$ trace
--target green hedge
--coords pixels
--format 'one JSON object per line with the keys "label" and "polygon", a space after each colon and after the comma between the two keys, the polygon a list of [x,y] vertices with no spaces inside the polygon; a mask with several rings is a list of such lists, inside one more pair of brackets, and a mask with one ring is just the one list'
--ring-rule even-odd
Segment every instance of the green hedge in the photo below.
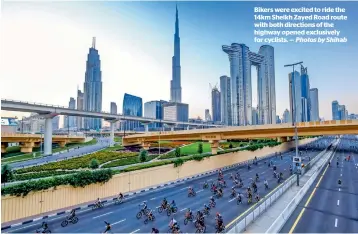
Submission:
{"label": "green hedge", "polygon": [[112,178],[113,174],[112,170],[100,170],[96,171],[85,171],[77,173],[72,175],[68,175],[61,177],[55,177],[47,179],[42,179],[35,181],[30,181],[13,185],[8,186],[1,189],[2,195],[22,196],[26,196],[29,192],[34,191],[39,191],[48,189],[53,187],[55,188],[61,185],[70,185],[74,187],[84,187],[91,184],[98,183],[104,183],[108,181]]}
{"label": "green hedge", "polygon": [[31,167],[16,170],[16,173],[20,174],[21,173],[33,172],[48,171],[52,171],[62,169],[67,170],[71,170],[83,168],[88,168],[91,160],[96,158],[100,164],[122,158],[136,157],[139,153],[131,152],[115,152],[113,151],[107,152],[98,152],[84,156],[76,158],[54,162],[42,165]]}
{"label": "green hedge", "polygon": [[35,179],[47,177],[55,176],[59,175],[72,174],[77,173],[73,171],[44,171],[42,172],[28,173],[18,174],[14,173],[14,179],[11,181],[17,181]]}
{"label": "green hedge", "polygon": [[[108,168],[122,166],[128,165],[132,164],[141,163],[140,158],[138,157],[131,157],[123,159],[122,159],[111,162],[102,166],[102,168]],[[146,161],[149,161],[157,157],[157,155],[150,155],[146,157]]]}

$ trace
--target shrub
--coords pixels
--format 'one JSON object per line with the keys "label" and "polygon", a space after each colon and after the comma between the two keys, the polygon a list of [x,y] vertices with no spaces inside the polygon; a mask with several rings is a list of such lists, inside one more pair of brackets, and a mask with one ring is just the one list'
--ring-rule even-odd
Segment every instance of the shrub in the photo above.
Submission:
{"label": "shrub", "polygon": [[[113,167],[122,166],[133,164],[140,163],[140,157],[129,157],[127,158],[121,159],[114,161],[111,162],[102,166],[102,168],[109,168]],[[157,157],[157,155],[150,155],[146,157],[146,161],[149,161]]]}
{"label": "shrub", "polygon": [[175,157],[180,157],[181,156],[181,152],[179,147],[176,147],[175,152]]}
{"label": "shrub", "polygon": [[5,164],[2,166],[1,173],[1,183],[5,183],[10,181],[14,178],[12,170],[10,166],[11,165]]}
{"label": "shrub", "polygon": [[200,142],[198,145],[198,153],[201,154],[203,153],[203,144]]}
{"label": "shrub", "polygon": [[201,155],[193,155],[192,158],[194,160],[199,161],[203,160],[204,157]]}
{"label": "shrub", "polygon": [[50,177],[59,175],[70,174],[74,174],[78,172],[76,171],[43,171],[45,172],[28,173],[18,174],[14,173],[14,177],[13,181],[17,181],[34,179],[46,177]]}
{"label": "shrub", "polygon": [[96,171],[83,171],[72,175],[68,175],[61,177],[57,177],[46,179],[42,179],[35,181],[30,181],[17,184],[5,187],[1,189],[2,195],[25,196],[32,191],[39,191],[62,185],[70,185],[74,187],[84,187],[87,185],[95,183],[104,183],[108,181],[112,178],[113,174],[112,170],[100,170]]}
{"label": "shrub", "polygon": [[181,166],[184,162],[184,160],[180,158],[177,159],[173,161],[174,163],[174,167],[176,167]]}
{"label": "shrub", "polygon": [[139,157],[140,162],[145,162],[147,158],[148,152],[145,150],[141,150]]}
{"label": "shrub", "polygon": [[90,161],[89,168],[94,169],[98,168],[99,167],[99,163],[97,159],[94,158]]}
{"label": "shrub", "polygon": [[234,148],[233,147],[232,143],[230,143],[229,146],[230,149]]}

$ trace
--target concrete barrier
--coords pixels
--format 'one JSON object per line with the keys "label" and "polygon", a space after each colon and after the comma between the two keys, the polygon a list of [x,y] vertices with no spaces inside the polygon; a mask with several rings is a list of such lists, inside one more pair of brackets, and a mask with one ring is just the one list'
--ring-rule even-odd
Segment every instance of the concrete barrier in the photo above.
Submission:
{"label": "concrete barrier", "polygon": [[[75,188],[71,186],[61,186],[42,191],[32,192],[25,197],[2,196],[2,204],[1,208],[2,222],[6,222],[23,218],[68,207],[93,201],[98,197],[103,198],[115,196],[120,192],[127,193],[144,189],[150,187],[200,174],[206,172],[244,162],[256,158],[260,158],[276,152],[284,152],[294,147],[294,142],[287,142],[274,147],[267,147],[253,152],[249,151],[242,151],[218,155],[214,157],[210,157],[200,161],[189,161],[178,167],[174,168],[172,164],[119,174],[114,176],[111,180],[104,184],[95,184],[89,185],[83,188]],[[315,140],[314,138],[300,140],[300,145],[309,143]]]}

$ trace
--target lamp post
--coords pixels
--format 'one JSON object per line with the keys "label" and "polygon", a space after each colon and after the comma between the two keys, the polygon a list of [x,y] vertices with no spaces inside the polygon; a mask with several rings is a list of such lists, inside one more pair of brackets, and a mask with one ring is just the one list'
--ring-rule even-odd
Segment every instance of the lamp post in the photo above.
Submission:
{"label": "lamp post", "polygon": [[[293,101],[296,95],[294,93],[295,89],[293,87],[293,83],[292,81],[294,78],[295,71],[294,68],[296,65],[301,65],[303,62],[302,61],[297,63],[284,65],[284,67],[292,67],[292,75],[290,81],[289,79],[290,91],[290,103],[292,108],[291,112],[292,122],[293,127],[294,125],[295,131],[295,147],[296,151],[295,153],[295,157],[298,158],[298,134],[297,130],[296,109],[296,105],[295,105],[297,100]],[[297,167],[296,171],[297,177],[297,186],[299,186],[299,172]]]}

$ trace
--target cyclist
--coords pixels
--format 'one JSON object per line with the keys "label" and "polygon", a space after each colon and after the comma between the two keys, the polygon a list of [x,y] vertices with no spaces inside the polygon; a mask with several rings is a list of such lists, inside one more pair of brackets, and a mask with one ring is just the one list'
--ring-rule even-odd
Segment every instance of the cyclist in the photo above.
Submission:
{"label": "cyclist", "polygon": [[260,201],[260,197],[258,193],[256,193],[255,198],[257,202]]}
{"label": "cyclist", "polygon": [[168,205],[168,203],[165,197],[162,202],[162,205],[163,209],[166,209]]}
{"label": "cyclist", "polygon": [[273,169],[275,172],[277,168],[276,165],[273,165]]}
{"label": "cyclist", "polygon": [[216,215],[217,225],[219,230],[221,230],[223,225],[223,221],[222,217],[218,212]]}
{"label": "cyclist", "polygon": [[100,198],[97,198],[96,203],[95,201],[95,205],[99,207],[100,206],[102,202],[101,202]]}
{"label": "cyclist", "polygon": [[250,164],[247,165],[248,170],[250,170],[251,166],[250,168]]}
{"label": "cyclist", "polygon": [[292,173],[292,165],[290,164],[289,168],[291,175]]}
{"label": "cyclist", "polygon": [[48,224],[45,222],[43,222],[41,226],[42,230],[42,233],[45,233],[49,228],[48,229]]}
{"label": "cyclist", "polygon": [[339,162],[337,161],[336,165],[337,163],[337,168],[339,166]]}
{"label": "cyclist", "polygon": [[256,181],[259,181],[259,176],[257,172],[256,175]]}
{"label": "cyclist", "polygon": [[188,191],[189,195],[194,195],[194,189],[191,187],[190,186]]}
{"label": "cyclist", "polygon": [[147,216],[149,220],[153,220],[153,215],[152,210],[149,210],[148,214],[147,215]]}
{"label": "cyclist", "polygon": [[237,195],[238,203],[240,203],[241,205],[242,201],[242,195],[239,191],[238,197]]}
{"label": "cyclist", "polygon": [[341,185],[342,182],[341,179],[338,179],[338,185]]}
{"label": "cyclist", "polygon": [[173,231],[177,230],[178,229],[177,222],[174,218],[174,216],[170,221],[169,226]]}
{"label": "cyclist", "polygon": [[173,199],[170,205],[170,209],[174,212],[174,208],[176,208],[176,204],[174,200]]}
{"label": "cyclist", "polygon": [[192,216],[192,212],[190,208],[188,208],[186,213],[185,216],[187,218],[193,217]]}
{"label": "cyclist", "polygon": [[251,190],[248,194],[248,202],[251,203],[252,201],[252,195]]}
{"label": "cyclist", "polygon": [[213,196],[211,196],[209,202],[210,205],[214,203],[215,201]]}
{"label": "cyclist", "polygon": [[106,233],[111,230],[111,226],[110,223],[109,223],[106,221],[104,221],[106,225],[106,229],[105,229],[104,233]]}
{"label": "cyclist", "polygon": [[268,185],[268,181],[265,179],[264,183],[266,191],[267,190],[269,189]]}
{"label": "cyclist", "polygon": [[236,197],[236,191],[234,187],[232,187],[231,194],[232,197]]}
{"label": "cyclist", "polygon": [[200,220],[204,218],[203,214],[200,210],[198,211],[197,212],[197,217],[195,217],[199,220]]}
{"label": "cyclist", "polygon": [[75,209],[72,209],[68,218],[69,219],[71,219],[75,217],[76,216],[75,211]]}
{"label": "cyclist", "polygon": [[152,233],[159,233],[159,230],[153,227],[152,230],[151,234]]}
{"label": "cyclist", "polygon": [[198,222],[199,228],[204,228],[205,225],[204,220],[205,219],[199,219]]}
{"label": "cyclist", "polygon": [[208,183],[209,182],[205,181],[203,186],[204,188],[208,188]]}
{"label": "cyclist", "polygon": [[210,211],[210,207],[208,207],[205,203],[204,206],[204,212],[209,212]]}
{"label": "cyclist", "polygon": [[257,191],[257,187],[256,183],[253,183],[253,187],[255,194]]}
{"label": "cyclist", "polygon": [[223,192],[222,188],[219,188],[218,190],[218,194],[219,196],[223,196]]}
{"label": "cyclist", "polygon": [[124,197],[122,193],[120,192],[117,199],[120,200],[122,200]]}
{"label": "cyclist", "polygon": [[141,211],[144,213],[146,209],[147,211],[147,203],[145,201],[141,204],[139,204],[143,206],[142,207]]}

